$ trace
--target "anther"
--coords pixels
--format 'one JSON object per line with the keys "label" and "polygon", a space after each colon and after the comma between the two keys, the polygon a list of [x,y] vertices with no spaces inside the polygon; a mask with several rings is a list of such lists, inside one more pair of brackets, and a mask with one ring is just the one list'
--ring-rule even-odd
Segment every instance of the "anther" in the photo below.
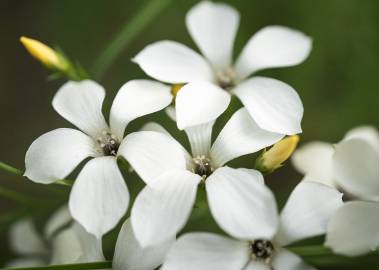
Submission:
{"label": "anther", "polygon": [[119,147],[119,143],[115,136],[109,132],[107,131],[102,131],[102,136],[98,137],[97,141],[99,144],[105,156],[116,156]]}
{"label": "anther", "polygon": [[270,263],[271,260],[275,250],[274,251],[274,246],[271,241],[262,239],[258,239],[253,242],[252,242],[250,246],[252,259],[258,261],[262,261],[266,263]]}
{"label": "anther", "polygon": [[217,82],[219,86],[225,90],[229,90],[232,88],[236,85],[236,76],[235,71],[231,68],[226,68],[226,69],[219,72],[218,71],[217,78]]}
{"label": "anther", "polygon": [[193,158],[194,166],[194,173],[200,175],[203,179],[204,180],[210,175],[211,175],[214,170],[213,166],[212,168],[211,160],[205,156],[203,155],[199,156],[195,156],[197,157]]}

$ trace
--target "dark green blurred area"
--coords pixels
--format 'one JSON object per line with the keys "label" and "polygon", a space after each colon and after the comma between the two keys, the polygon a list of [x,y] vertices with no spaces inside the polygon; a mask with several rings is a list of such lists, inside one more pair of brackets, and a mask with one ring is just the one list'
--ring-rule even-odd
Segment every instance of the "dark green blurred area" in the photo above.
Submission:
{"label": "dark green blurred area", "polygon": [[[235,46],[236,55],[254,32],[267,25],[278,24],[296,28],[313,37],[313,50],[307,62],[295,67],[265,71],[260,73],[281,80],[293,86],[301,96],[305,108],[302,141],[319,140],[338,141],[348,129],[357,125],[368,124],[379,126],[379,109],[377,104],[379,99],[378,79],[379,47],[379,2],[375,0],[323,0],[317,1],[295,0],[238,0],[229,2],[241,12],[241,24]],[[97,57],[115,35],[140,9],[146,1],[105,0],[32,0],[1,0],[0,8],[0,160],[24,170],[24,153],[34,139],[43,133],[58,127],[71,126],[53,111],[51,104],[52,97],[64,80],[47,81],[48,74],[44,68],[29,56],[19,42],[20,35],[29,36],[59,47],[89,70]],[[196,1],[176,0],[128,46],[100,81],[108,91],[105,109],[106,113],[117,90],[129,79],[147,78],[137,65],[129,60],[146,45],[152,42],[164,39],[175,40],[196,48],[185,28],[184,19],[185,13]],[[52,193],[52,187],[34,184],[24,179],[0,171],[0,185],[17,190],[31,196],[59,201],[64,199]],[[278,196],[278,200],[283,203],[294,185],[302,178],[288,165],[267,178],[268,183]],[[176,130],[172,122],[161,112],[132,124],[129,130],[136,130],[148,119],[157,119],[183,141],[184,135]],[[6,223],[0,223],[0,265],[15,256],[8,250],[7,239],[8,235]],[[0,218],[19,209],[18,205],[0,198]],[[207,220],[186,228],[186,230],[197,229],[211,230],[216,225]],[[42,210],[28,213],[35,216],[40,229],[49,212]],[[253,166],[252,155],[233,162],[233,166]],[[132,188],[139,182],[135,174],[127,174],[126,180]],[[373,269],[376,267],[362,265],[329,269]],[[105,246],[109,247],[117,235],[114,233],[106,237]],[[57,188],[64,194],[68,194],[70,188]],[[108,250],[108,260],[112,255],[112,246]],[[226,120],[226,116],[221,119],[218,129]]]}

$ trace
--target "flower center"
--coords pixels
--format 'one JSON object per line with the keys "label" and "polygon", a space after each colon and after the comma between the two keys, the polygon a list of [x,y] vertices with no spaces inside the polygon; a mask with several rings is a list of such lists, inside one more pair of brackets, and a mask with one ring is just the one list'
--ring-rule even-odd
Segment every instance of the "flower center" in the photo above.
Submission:
{"label": "flower center", "polygon": [[114,135],[107,131],[103,131],[100,137],[98,137],[97,141],[101,148],[105,156],[116,156],[120,143]]}
{"label": "flower center", "polygon": [[270,263],[272,257],[274,252],[275,251],[274,246],[271,241],[262,239],[258,239],[256,240],[250,244],[251,256],[253,260],[258,261],[263,261],[266,263]]}
{"label": "flower center", "polygon": [[214,170],[213,166],[212,168],[211,160],[205,156],[204,155],[200,155],[193,158],[193,161],[195,165],[194,168],[194,173],[200,175],[203,179],[204,180],[210,175],[211,175]]}
{"label": "flower center", "polygon": [[217,73],[217,84],[222,88],[227,91],[232,89],[236,84],[236,74],[235,70],[231,67],[228,67],[227,69],[221,70]]}

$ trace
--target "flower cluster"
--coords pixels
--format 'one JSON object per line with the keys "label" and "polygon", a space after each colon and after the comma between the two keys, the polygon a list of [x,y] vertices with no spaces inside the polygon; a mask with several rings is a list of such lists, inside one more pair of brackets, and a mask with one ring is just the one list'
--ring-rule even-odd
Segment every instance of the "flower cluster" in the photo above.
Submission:
{"label": "flower cluster", "polygon": [[[93,80],[69,81],[58,90],[51,102],[55,111],[78,129],[62,128],[45,133],[34,141],[27,151],[25,159],[27,178],[37,183],[50,184],[64,179],[80,168],[72,188],[68,203],[69,214],[66,208],[46,226],[46,235],[53,248],[47,250],[32,229],[29,220],[15,226],[14,241],[16,250],[28,255],[28,246],[20,244],[19,234],[27,234],[42,255],[34,259],[41,263],[86,262],[104,260],[101,248],[101,238],[115,228],[120,221],[124,221],[117,240],[113,262],[113,269],[131,269],[152,270],[160,266],[162,270],[258,270],[315,269],[287,247],[302,239],[326,234],[326,245],[338,253],[349,255],[363,254],[379,245],[379,239],[371,235],[379,235],[379,170],[379,135],[374,129],[366,127],[352,130],[337,146],[319,142],[306,145],[296,151],[292,159],[295,167],[306,176],[294,189],[279,213],[274,194],[265,183],[264,175],[280,168],[296,147],[301,131],[303,105],[296,91],[289,85],[276,79],[252,75],[263,69],[293,66],[301,63],[310,55],[312,40],[301,32],[281,26],[265,27],[252,36],[234,62],[232,58],[233,45],[239,23],[239,13],[229,5],[204,1],[191,8],[186,17],[186,26],[201,54],[180,43],[164,40],[147,46],[132,59],[145,73],[155,80],[132,80],[122,85],[113,102],[107,122],[102,111],[105,89]],[[192,232],[182,233],[201,194],[205,197],[210,214],[225,234],[221,236],[210,232]],[[146,123],[140,131],[130,133],[127,129],[129,122],[164,109],[176,123],[177,129],[185,132],[190,146],[190,151],[157,122]],[[127,173],[120,170],[118,161],[126,161],[145,184],[131,207]],[[212,141],[214,123],[228,110],[232,94],[238,98],[243,106],[234,112]],[[254,168],[234,168],[229,162],[239,157],[260,152]],[[50,58],[43,58],[45,65],[52,58],[60,63],[49,48]],[[343,203],[341,191],[347,194],[351,202]],[[130,208],[130,216],[125,216]]]}

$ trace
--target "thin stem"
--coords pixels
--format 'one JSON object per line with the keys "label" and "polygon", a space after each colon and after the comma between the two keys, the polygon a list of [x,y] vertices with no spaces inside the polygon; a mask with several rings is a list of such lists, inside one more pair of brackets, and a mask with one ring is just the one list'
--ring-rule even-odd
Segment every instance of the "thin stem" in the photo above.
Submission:
{"label": "thin stem", "polygon": [[54,183],[56,184],[66,186],[72,186],[73,184],[73,180],[67,179],[61,179],[63,180],[59,180]]}
{"label": "thin stem", "polygon": [[20,170],[14,167],[0,161],[0,169],[1,169],[10,173],[21,176],[23,175],[23,171]]}
{"label": "thin stem", "polygon": [[[24,172],[21,170],[14,167],[3,162],[0,162],[0,169],[19,176],[24,176]],[[66,186],[72,186],[74,181],[69,179],[60,179],[55,182],[51,184],[54,184]]]}
{"label": "thin stem", "polygon": [[119,56],[125,47],[129,45],[148,24],[154,20],[169,4],[173,0],[151,0],[146,3],[140,11],[129,21],[125,25],[121,30],[109,44],[104,50],[103,52],[97,59],[93,66],[91,74],[96,79],[100,79],[118,56]]}
{"label": "thin stem", "polygon": [[86,263],[72,264],[54,265],[44,266],[32,267],[12,268],[14,270],[85,270],[102,269],[111,268],[112,266],[112,262],[110,261],[106,261],[104,262],[98,262]]}

